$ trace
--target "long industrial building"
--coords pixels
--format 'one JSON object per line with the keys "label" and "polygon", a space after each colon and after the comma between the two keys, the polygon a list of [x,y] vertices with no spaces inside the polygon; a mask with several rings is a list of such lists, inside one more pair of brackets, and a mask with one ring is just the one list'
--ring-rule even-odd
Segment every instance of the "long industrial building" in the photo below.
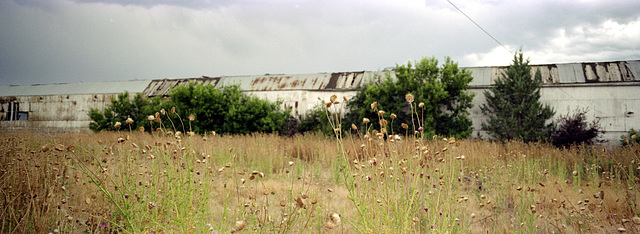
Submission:
{"label": "long industrial building", "polygon": [[[19,129],[33,129],[44,132],[74,132],[89,131],[88,126],[91,121],[87,114],[92,107],[101,109],[110,104],[110,100],[122,92],[139,93],[148,96],[168,95],[170,89],[178,85],[189,82],[199,82],[219,86],[236,84],[246,93],[274,101],[278,99],[284,100],[284,108],[291,108],[294,115],[302,116],[322,100],[327,100],[332,95],[351,97],[368,82],[385,71],[360,71],[307,74],[270,74],[250,76],[233,76],[123,81],[56,84],[45,84],[22,86],[0,86],[0,131],[7,131]],[[594,62],[534,65],[532,70],[540,70],[543,78],[541,91],[542,95],[541,102],[548,104],[556,110],[556,120],[559,116],[572,113],[579,108],[588,109],[587,116],[589,121],[597,119],[605,132],[603,140],[616,144],[621,136],[631,128],[640,129],[640,115],[636,114],[640,109],[640,60],[626,61]],[[487,118],[481,114],[479,106],[486,103],[483,91],[488,89],[506,68],[506,66],[494,67],[469,67],[473,77],[470,91],[476,93],[470,113],[473,121],[474,136],[486,136],[481,130],[481,123]]]}

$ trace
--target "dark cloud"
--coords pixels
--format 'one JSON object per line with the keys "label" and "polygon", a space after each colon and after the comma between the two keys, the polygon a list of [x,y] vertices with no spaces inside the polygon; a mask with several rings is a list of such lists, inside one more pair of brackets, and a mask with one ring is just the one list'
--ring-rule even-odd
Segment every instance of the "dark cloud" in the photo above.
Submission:
{"label": "dark cloud", "polygon": [[[0,85],[105,80],[119,80],[275,73],[307,73],[337,71],[376,70],[428,56],[440,59],[449,55],[463,66],[488,65],[506,65],[511,59],[510,54],[445,1],[424,1],[405,0],[384,2],[356,1],[205,1],[75,1],[63,0],[41,1],[18,0],[0,2]],[[521,47],[534,61],[560,62],[584,59],[599,60],[640,57],[639,44],[640,3],[625,1],[535,1],[451,1],[512,51]]]}

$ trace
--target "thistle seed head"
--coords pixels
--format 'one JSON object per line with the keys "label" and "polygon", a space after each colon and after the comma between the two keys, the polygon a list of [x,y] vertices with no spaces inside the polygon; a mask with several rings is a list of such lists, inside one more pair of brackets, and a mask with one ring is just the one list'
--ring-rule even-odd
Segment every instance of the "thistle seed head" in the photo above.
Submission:
{"label": "thistle seed head", "polygon": [[303,202],[302,197],[298,196],[296,199],[296,205],[300,208],[304,208],[306,205],[304,201]]}
{"label": "thistle seed head", "polygon": [[389,122],[385,119],[381,119],[380,121],[380,125],[383,127],[385,127],[388,123]]}
{"label": "thistle seed head", "polygon": [[341,218],[339,214],[334,212],[330,216],[331,221],[336,224],[339,224],[341,222]]}
{"label": "thistle seed head", "polygon": [[412,103],[414,101],[414,97],[411,93],[407,93],[409,94],[406,94],[405,98],[407,102]]}
{"label": "thistle seed head", "polygon": [[336,103],[338,98],[335,94],[330,97],[330,102],[333,103],[338,104]]}

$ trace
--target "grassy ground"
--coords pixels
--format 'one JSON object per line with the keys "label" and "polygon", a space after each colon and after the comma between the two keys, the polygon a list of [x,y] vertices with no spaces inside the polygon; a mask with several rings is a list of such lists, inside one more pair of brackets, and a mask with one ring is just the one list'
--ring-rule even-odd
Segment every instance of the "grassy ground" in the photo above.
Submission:
{"label": "grassy ground", "polygon": [[425,139],[401,136],[384,140],[373,134],[338,139],[314,135],[287,137],[260,134],[244,136],[175,136],[159,132],[153,135],[127,131],[115,133],[45,135],[29,132],[1,133],[0,138],[0,186],[2,202],[0,207],[1,233],[89,232],[94,233],[128,232],[169,233],[283,232],[298,233],[360,233],[453,232],[484,233],[488,232],[567,233],[640,232],[638,174],[640,150],[638,146],[613,148],[593,147],[559,150],[547,145],[512,142],[504,144],[483,141],[434,138]]}

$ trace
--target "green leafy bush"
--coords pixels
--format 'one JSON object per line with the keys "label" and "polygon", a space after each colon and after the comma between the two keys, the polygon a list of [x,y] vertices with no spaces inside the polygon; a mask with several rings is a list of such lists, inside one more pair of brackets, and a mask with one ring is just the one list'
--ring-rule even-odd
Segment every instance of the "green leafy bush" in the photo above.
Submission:
{"label": "green leafy bush", "polygon": [[[275,102],[270,102],[256,97],[243,94],[238,86],[234,85],[217,88],[212,85],[190,83],[176,87],[170,91],[168,100],[162,102],[157,109],[169,110],[175,107],[175,113],[168,112],[167,118],[162,117],[164,126],[175,127],[177,131],[192,131],[198,133],[213,131],[220,133],[243,134],[255,132],[262,132],[269,133],[273,132],[284,133],[286,124],[290,118],[290,110],[280,110],[281,101]],[[187,120],[190,115],[194,116],[194,121]]]}
{"label": "green leafy bush", "polygon": [[[471,72],[465,69],[461,69],[448,56],[440,68],[437,61],[434,57],[421,59],[413,64],[410,62],[406,65],[397,65],[394,80],[389,72],[383,77],[378,77],[371,83],[367,84],[347,103],[348,113],[343,123],[361,125],[364,117],[370,119],[371,123],[377,126],[378,122],[378,113],[372,111],[371,104],[377,101],[377,110],[385,110],[385,118],[389,119],[391,113],[397,117],[390,122],[391,128],[405,132],[401,127],[403,123],[407,124],[409,134],[423,126],[422,134],[429,135],[437,134],[454,136],[458,138],[469,136],[472,131],[472,124],[468,111],[472,106],[473,93],[464,92],[469,88],[469,84],[472,80]],[[413,94],[415,102],[412,104],[417,107],[413,109],[404,97],[409,93]],[[411,110],[418,115],[420,119],[412,119]],[[345,125],[341,129],[347,129]],[[420,105],[416,103],[424,103]]]}
{"label": "green leafy bush", "polygon": [[[130,117],[134,120],[130,127],[135,130],[142,126],[148,131],[161,128],[171,131],[192,132],[201,133],[213,131],[220,133],[243,134],[255,132],[262,132],[269,133],[273,132],[284,133],[286,126],[291,116],[289,110],[280,110],[281,102],[271,102],[243,94],[237,86],[226,86],[219,89],[211,85],[190,83],[176,87],[170,91],[169,98],[165,100],[161,97],[145,98],[139,93],[131,100],[128,93],[119,94],[117,100],[112,100],[112,105],[102,110],[92,109],[89,114],[91,119],[90,128],[95,131],[106,130],[118,130],[115,126],[116,122],[121,122],[120,128],[127,128],[126,119]],[[155,116],[151,119],[159,118],[151,122],[148,116]],[[193,121],[189,119],[193,115]]]}
{"label": "green leafy bush", "polygon": [[[132,99],[127,91],[118,95],[116,99],[111,99],[111,105],[102,110],[92,108],[89,112],[89,116],[92,121],[89,125],[90,129],[97,132],[103,130],[115,131],[120,129],[135,130],[142,126],[148,125],[148,121],[146,121],[147,115],[153,113],[153,106],[157,105],[157,100],[147,99],[139,93],[135,95]],[[128,118],[134,121],[129,124],[126,123]],[[119,127],[115,124],[119,122]]]}
{"label": "green leafy bush", "polygon": [[640,137],[638,137],[639,132],[636,130],[632,128],[633,129],[630,129],[627,135],[622,135],[621,138],[621,144],[624,145],[629,145],[640,144]]}

